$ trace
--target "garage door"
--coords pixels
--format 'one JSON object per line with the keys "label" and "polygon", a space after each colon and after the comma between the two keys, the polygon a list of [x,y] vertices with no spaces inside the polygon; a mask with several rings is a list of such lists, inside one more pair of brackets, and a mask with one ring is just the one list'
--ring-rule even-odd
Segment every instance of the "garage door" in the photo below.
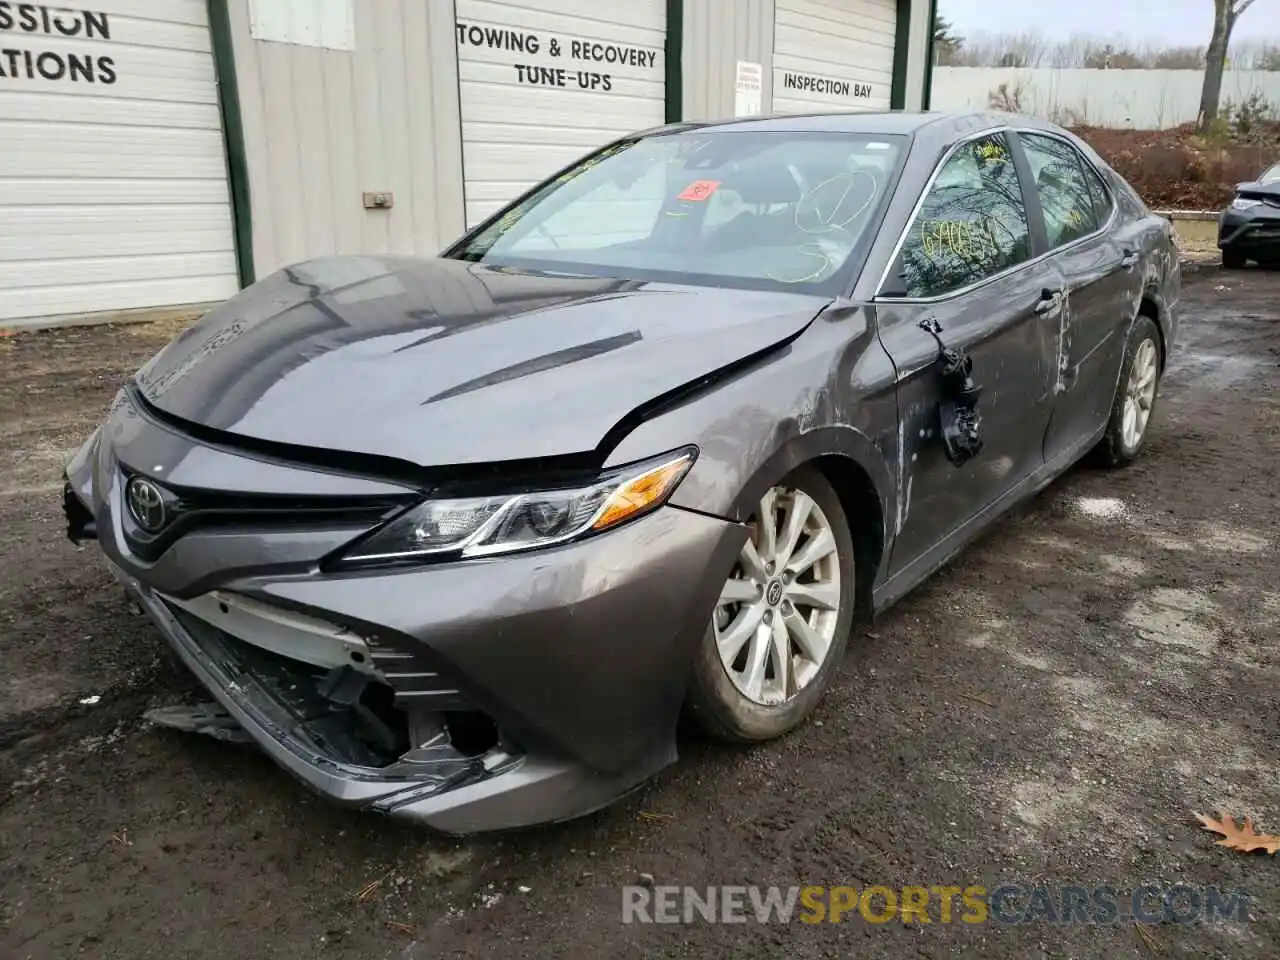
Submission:
{"label": "garage door", "polygon": [[232,295],[238,288],[226,167],[205,0],[98,0],[73,10],[0,0],[0,325],[37,317],[208,302]]}
{"label": "garage door", "polygon": [[471,227],[533,185],[585,153],[621,135],[665,122],[664,78],[665,0],[456,0],[466,219]]}
{"label": "garage door", "polygon": [[896,26],[896,0],[777,0],[774,51],[773,112],[788,113],[889,109]]}

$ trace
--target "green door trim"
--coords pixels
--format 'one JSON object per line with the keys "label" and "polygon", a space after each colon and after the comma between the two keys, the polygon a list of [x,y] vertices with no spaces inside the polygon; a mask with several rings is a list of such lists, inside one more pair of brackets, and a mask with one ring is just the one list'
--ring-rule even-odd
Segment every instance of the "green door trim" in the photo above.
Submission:
{"label": "green door trim", "polygon": [[228,0],[207,0],[207,6],[225,150],[226,163],[232,210],[235,251],[239,281],[242,288],[254,282],[255,276],[253,252],[251,208],[246,148],[236,72]]}
{"label": "green door trim", "polygon": [[666,33],[664,49],[665,67],[664,87],[665,93],[665,121],[671,123],[682,121],[683,105],[683,67],[682,63],[684,0],[666,0]]}
{"label": "green door trim", "polygon": [[900,110],[905,108],[908,73],[911,61],[910,50],[910,35],[913,7],[927,2],[929,8],[929,22],[927,28],[921,109],[930,110],[932,80],[934,60],[934,37],[933,26],[936,21],[938,0],[898,0],[895,33],[895,40],[890,101],[891,109]]}
{"label": "green door trim", "polygon": [[924,83],[922,91],[922,109],[927,110],[931,109],[931,99],[934,65],[936,55],[935,46],[935,27],[938,15],[938,0],[930,0],[929,21],[927,29],[926,57],[924,71]]}
{"label": "green door trim", "polygon": [[901,110],[905,107],[907,77],[910,49],[909,45],[911,12],[913,3],[920,0],[897,0],[894,53],[891,78],[890,109]]}

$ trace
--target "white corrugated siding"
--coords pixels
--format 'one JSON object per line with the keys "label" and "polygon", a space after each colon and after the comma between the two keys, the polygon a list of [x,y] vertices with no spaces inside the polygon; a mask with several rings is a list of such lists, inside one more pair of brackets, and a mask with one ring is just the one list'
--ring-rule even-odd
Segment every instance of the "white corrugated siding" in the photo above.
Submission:
{"label": "white corrugated siding", "polygon": [[[456,0],[458,28],[457,43],[467,225],[474,225],[537,182],[596,147],[624,134],[664,123],[665,114],[665,0]],[[609,51],[637,51],[631,63],[603,62],[574,56],[574,43],[592,44],[588,51],[607,57]],[[538,78],[555,82],[530,84],[519,77],[525,67],[553,71]],[[472,27],[480,29],[480,44],[473,43]],[[529,38],[535,36],[536,52],[531,52]]]}
{"label": "white corrugated siding", "polygon": [[[888,110],[890,103],[897,11],[897,0],[777,0],[773,71],[773,110],[777,113],[792,113],[855,110]],[[800,79],[801,89],[788,82],[788,77]]]}
{"label": "white corrugated siding", "polygon": [[[231,212],[216,82],[204,0],[96,0],[91,4],[61,0],[62,13],[50,8],[48,30],[40,7],[0,2],[0,326],[61,315],[192,304],[222,299],[238,289]],[[95,14],[91,38],[82,11]]]}

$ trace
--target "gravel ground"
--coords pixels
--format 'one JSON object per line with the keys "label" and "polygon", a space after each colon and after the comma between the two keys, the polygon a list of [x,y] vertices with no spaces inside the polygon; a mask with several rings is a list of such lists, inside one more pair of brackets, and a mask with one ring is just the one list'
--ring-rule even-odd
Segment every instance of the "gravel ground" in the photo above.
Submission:
{"label": "gravel ground", "polygon": [[[1279,579],[1275,573],[1280,477],[1280,273],[1224,273],[1206,264],[1188,268],[1183,337],[1171,361],[1148,449],[1137,465],[1116,474],[1078,468],[997,527],[868,630],[858,632],[841,675],[811,724],[782,741],[752,749],[725,749],[688,736],[678,766],[614,807],[573,824],[460,842],[325,806],[252,750],[147,728],[139,719],[147,705],[180,697],[191,686],[147,623],[130,612],[92,548],[77,550],[62,538],[57,471],[123,380],[170,332],[144,326],[55,330],[0,339],[0,898],[0,957],[188,958],[683,957],[1199,957],[1280,957],[1280,858],[1224,850],[1189,815],[1223,809],[1280,833]],[[870,924],[851,914],[844,923],[623,925],[621,888],[645,873],[661,884],[987,885],[1009,882],[1113,886],[1123,897],[1145,882],[1248,890],[1252,922],[1152,926],[958,923]]]}

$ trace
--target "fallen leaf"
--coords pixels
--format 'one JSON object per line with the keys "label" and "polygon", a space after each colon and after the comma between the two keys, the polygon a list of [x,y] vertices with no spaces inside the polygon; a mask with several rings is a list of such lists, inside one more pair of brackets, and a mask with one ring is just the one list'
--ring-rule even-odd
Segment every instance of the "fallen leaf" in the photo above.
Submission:
{"label": "fallen leaf", "polygon": [[1164,953],[1164,943],[1150,931],[1140,924],[1135,924],[1134,928],[1138,936],[1151,951],[1153,953],[1159,955]]}
{"label": "fallen leaf", "polygon": [[411,924],[393,920],[386,921],[388,927],[403,934],[411,936],[416,932],[416,927]]}
{"label": "fallen leaf", "polygon": [[643,819],[653,821],[674,820],[675,816],[671,814],[661,813],[646,811],[639,811],[639,817]]}
{"label": "fallen leaf", "polygon": [[1214,842],[1237,851],[1246,853],[1263,850],[1272,855],[1280,851],[1280,835],[1258,834],[1251,819],[1246,817],[1242,827],[1237,826],[1233,817],[1224,815],[1220,811],[1221,819],[1216,821],[1198,813],[1194,814],[1206,831],[1220,834],[1225,838]]}
{"label": "fallen leaf", "polygon": [[962,692],[960,695],[962,698],[983,704],[989,707],[994,707],[997,705],[993,701],[981,695],[966,693]]}
{"label": "fallen leaf", "polygon": [[356,901],[362,903],[369,899],[378,889],[394,872],[394,867],[380,877],[368,882],[356,893],[355,897]]}

